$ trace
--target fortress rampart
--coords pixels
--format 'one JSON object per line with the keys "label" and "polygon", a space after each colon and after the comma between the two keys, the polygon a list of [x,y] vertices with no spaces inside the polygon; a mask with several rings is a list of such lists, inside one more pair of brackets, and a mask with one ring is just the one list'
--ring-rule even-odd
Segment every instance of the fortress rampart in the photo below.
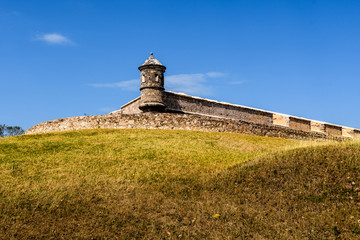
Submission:
{"label": "fortress rampart", "polygon": [[120,110],[105,115],[76,117],[54,120],[38,124],[28,130],[25,134],[84,129],[99,128],[124,128],[177,129],[242,133],[276,137],[303,139],[321,139],[325,138],[340,139],[349,138],[360,139],[360,130],[356,129],[332,124],[249,107],[191,96],[184,94],[165,91],[164,86],[164,75],[166,68],[152,55],[139,67],[141,87],[140,88],[141,96],[122,106]]}
{"label": "fortress rampart", "polygon": [[166,129],[189,130],[202,131],[225,132],[250,134],[254,135],[308,140],[313,140],[330,139],[339,140],[343,137],[333,136],[318,132],[307,132],[280,126],[245,122],[240,120],[219,118],[205,116],[192,114],[170,113],[149,113],[135,114],[128,114],[116,113],[104,115],[84,116],[66,118],[49,121],[38,124],[27,130],[25,134],[46,133],[61,131],[65,131],[87,129],[97,129],[101,128],[120,129]]}
{"label": "fortress rampart", "polygon": [[[167,105],[166,111],[170,112],[185,113],[225,119],[239,120],[243,122],[253,123],[263,125],[276,126],[280,126],[294,130],[299,130],[308,133],[320,133],[328,136],[360,138],[360,130],[356,129],[332,124],[283,114],[228,103],[195,97],[183,94],[165,91],[164,94],[164,98]],[[140,97],[124,105],[119,111],[113,113],[132,114],[141,114],[142,112],[139,108],[140,101]]]}

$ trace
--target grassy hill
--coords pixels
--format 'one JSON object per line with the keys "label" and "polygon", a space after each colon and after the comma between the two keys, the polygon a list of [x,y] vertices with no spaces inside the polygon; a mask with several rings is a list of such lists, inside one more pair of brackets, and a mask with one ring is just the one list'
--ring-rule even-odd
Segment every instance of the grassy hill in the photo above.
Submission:
{"label": "grassy hill", "polygon": [[58,238],[157,239],[349,239],[360,239],[360,143],[341,143],[309,142],[285,139],[251,136],[238,134],[159,130],[100,130],[92,130],[12,137],[0,139],[0,239]]}

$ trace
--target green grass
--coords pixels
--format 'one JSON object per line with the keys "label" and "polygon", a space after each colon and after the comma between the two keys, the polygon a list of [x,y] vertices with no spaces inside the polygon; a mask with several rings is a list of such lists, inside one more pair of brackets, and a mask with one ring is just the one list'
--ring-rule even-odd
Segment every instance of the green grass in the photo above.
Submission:
{"label": "green grass", "polygon": [[360,189],[360,143],[343,143],[312,142],[224,133],[159,130],[106,130],[98,129],[58,133],[0,138],[0,238],[41,239],[55,238],[108,239],[270,239],[356,239],[360,237]]}

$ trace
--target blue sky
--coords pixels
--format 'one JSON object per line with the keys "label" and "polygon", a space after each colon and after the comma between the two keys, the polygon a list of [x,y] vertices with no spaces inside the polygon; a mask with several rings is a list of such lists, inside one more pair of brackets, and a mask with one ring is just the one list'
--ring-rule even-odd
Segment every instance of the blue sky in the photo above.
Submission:
{"label": "blue sky", "polygon": [[147,1],[35,0],[0,0],[0,124],[18,125],[26,129],[39,122],[71,116],[102,114],[119,109],[121,105],[139,96],[139,72],[137,68],[151,53],[167,67],[165,82],[166,89],[212,99],[353,127],[360,128],[360,13],[360,1],[302,0],[203,1]]}

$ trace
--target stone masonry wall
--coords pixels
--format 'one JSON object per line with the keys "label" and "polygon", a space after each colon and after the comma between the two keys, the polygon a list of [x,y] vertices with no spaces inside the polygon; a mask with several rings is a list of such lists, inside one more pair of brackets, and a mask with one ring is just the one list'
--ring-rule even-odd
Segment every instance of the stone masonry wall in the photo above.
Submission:
{"label": "stone masonry wall", "polygon": [[140,103],[140,97],[139,97],[137,98],[123,106],[122,105],[122,109],[119,111],[115,111],[114,113],[118,112],[122,112],[124,114],[138,114],[143,112],[139,109]]}
{"label": "stone masonry wall", "polygon": [[290,128],[299,130],[308,131],[308,132],[311,131],[311,121],[309,120],[302,119],[300,118],[290,117],[290,122],[289,126]]}
{"label": "stone masonry wall", "polygon": [[356,129],[353,130],[353,135],[355,139],[360,139],[360,130]]}
{"label": "stone masonry wall", "polygon": [[325,127],[324,123],[317,121],[311,121],[311,131],[321,132],[325,132]]}
{"label": "stone masonry wall", "polygon": [[251,123],[239,120],[215,118],[197,115],[174,113],[159,113],[127,114],[115,113],[115,114],[87,116],[73,117],[49,121],[38,124],[27,130],[25,134],[46,133],[50,132],[63,131],[86,129],[109,128],[118,129],[129,129],[133,128],[142,129],[173,129],[192,130],[203,131],[226,132],[231,132],[273,137],[300,139],[312,139],[312,140],[329,138],[338,140],[343,138],[329,136],[323,133],[307,132],[292,129],[280,126]]}
{"label": "stone masonry wall", "polygon": [[168,110],[177,111],[188,113],[195,113],[226,118],[237,119],[249,122],[272,125],[272,113],[267,112],[239,106],[235,105],[227,104],[189,96],[180,94],[176,94],[171,92],[165,92],[164,96],[165,100]]}
{"label": "stone masonry wall", "polygon": [[329,134],[329,135],[340,136],[342,135],[342,128],[341,126],[337,126],[328,124],[325,124],[325,132]]}
{"label": "stone masonry wall", "polygon": [[[166,112],[176,113],[183,113],[199,115],[224,119],[228,119],[239,120],[250,123],[254,123],[273,126],[280,126],[289,128],[295,130],[299,130],[307,132],[321,133],[327,135],[348,137],[349,138],[360,138],[360,130],[331,124],[282,114],[273,112],[236,105],[232,104],[194,97],[188,95],[170,92],[164,92],[164,101],[167,106]],[[141,114],[142,112],[139,108],[140,100],[140,96],[132,101],[124,105],[120,110],[113,112],[115,114]]]}
{"label": "stone masonry wall", "polygon": [[273,124],[287,127],[290,127],[290,117],[287,115],[279,114],[277,113],[273,113]]}

